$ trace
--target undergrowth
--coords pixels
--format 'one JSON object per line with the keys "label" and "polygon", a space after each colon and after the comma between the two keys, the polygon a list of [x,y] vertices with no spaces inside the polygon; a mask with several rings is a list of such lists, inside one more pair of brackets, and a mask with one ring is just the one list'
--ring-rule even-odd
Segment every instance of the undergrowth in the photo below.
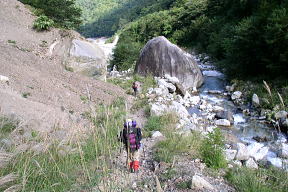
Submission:
{"label": "undergrowth", "polygon": [[13,173],[13,179],[8,180],[0,185],[0,191],[12,186],[20,186],[21,191],[67,191],[98,190],[98,186],[103,186],[108,190],[122,190],[114,186],[109,185],[101,178],[108,175],[112,167],[110,163],[114,152],[120,145],[116,137],[122,126],[123,120],[125,117],[125,104],[123,99],[119,99],[110,106],[103,105],[99,106],[96,111],[92,111],[87,116],[93,124],[88,137],[84,138],[78,138],[75,134],[76,141],[67,145],[74,151],[63,155],[59,152],[61,149],[61,143],[55,142],[50,146],[46,152],[38,154],[30,150],[20,153],[12,150],[10,154],[14,154],[10,156],[0,153],[1,158],[6,157],[10,164],[2,167],[0,174],[0,181],[5,176],[9,176]]}
{"label": "undergrowth", "polygon": [[286,192],[288,188],[288,172],[274,168],[265,169],[261,168],[257,170],[250,169],[243,167],[239,168],[230,169],[225,176],[228,181],[235,187],[237,191],[242,192],[276,192]]}

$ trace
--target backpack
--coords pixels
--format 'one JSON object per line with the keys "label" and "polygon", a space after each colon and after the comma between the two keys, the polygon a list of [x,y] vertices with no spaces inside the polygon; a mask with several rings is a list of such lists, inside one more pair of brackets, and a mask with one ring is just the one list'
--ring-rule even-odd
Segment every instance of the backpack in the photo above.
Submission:
{"label": "backpack", "polygon": [[135,127],[131,127],[130,126],[129,131],[127,139],[129,143],[129,147],[132,152],[136,151],[136,150],[140,149],[140,145],[141,146],[139,141],[138,139],[137,132],[137,128]]}

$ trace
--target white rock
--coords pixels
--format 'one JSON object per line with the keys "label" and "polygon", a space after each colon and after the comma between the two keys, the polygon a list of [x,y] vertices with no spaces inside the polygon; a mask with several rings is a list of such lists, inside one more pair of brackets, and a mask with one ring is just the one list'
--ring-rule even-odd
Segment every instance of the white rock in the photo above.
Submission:
{"label": "white rock", "polygon": [[177,83],[179,83],[180,82],[178,78],[176,77],[171,77],[171,76],[167,74],[166,73],[164,77],[170,82],[174,84]]}
{"label": "white rock", "polygon": [[257,161],[264,159],[265,155],[266,157],[269,151],[269,147],[265,147],[261,148],[258,152],[257,150],[257,153],[253,154],[250,153],[251,158],[252,157]]}
{"label": "white rock", "polygon": [[163,134],[159,131],[154,131],[152,134],[152,138],[163,137]]}
{"label": "white rock", "polygon": [[238,150],[226,149],[225,150],[225,157],[227,161],[231,161],[235,158],[237,151]]}
{"label": "white rock", "polygon": [[196,105],[201,101],[199,100],[201,100],[199,96],[192,96],[192,98],[191,96],[189,100],[191,104]]}
{"label": "white rock", "polygon": [[9,82],[9,78],[5,76],[1,75],[0,76],[0,82]]}
{"label": "white rock", "polygon": [[224,108],[220,106],[213,106],[213,111],[215,112],[224,111]]}
{"label": "white rock", "polygon": [[218,119],[220,120],[216,120],[215,123],[217,126],[227,126],[227,127],[231,126],[230,120],[229,122],[227,119]]}
{"label": "white rock", "polygon": [[183,105],[178,102],[174,101],[172,101],[172,102],[168,109],[168,112],[175,112],[180,118],[184,118],[188,116],[189,116],[189,112],[187,110]]}
{"label": "white rock", "polygon": [[264,147],[264,144],[256,142],[253,143],[247,146],[247,149],[250,156],[256,153],[263,147]]}
{"label": "white rock", "polygon": [[245,166],[252,169],[258,169],[258,165],[257,164],[253,159],[254,158],[250,158],[245,162]]}
{"label": "white rock", "polygon": [[208,107],[205,105],[201,105],[200,104],[199,109],[204,110]]}
{"label": "white rock", "polygon": [[148,94],[152,94],[154,89],[152,88],[148,88]]}
{"label": "white rock", "polygon": [[191,95],[187,90],[183,98],[185,100],[189,100],[190,97],[191,99]]}
{"label": "white rock", "polygon": [[249,154],[247,148],[247,146],[242,143],[237,143],[237,153],[235,158],[238,160],[248,160],[249,158]]}
{"label": "white rock", "polygon": [[274,157],[276,158],[271,157],[267,157],[267,161],[270,163],[272,164],[270,165],[274,165],[273,166],[278,168],[282,168],[282,160],[280,158]]}
{"label": "white rock", "polygon": [[281,157],[286,158],[288,158],[288,144],[282,143],[281,146]]}
{"label": "white rock", "polygon": [[242,164],[240,160],[235,160],[234,159],[233,164],[238,166],[241,167],[242,165]]}
{"label": "white rock", "polygon": [[231,96],[232,101],[233,100],[240,99],[242,95],[242,92],[238,91],[237,91],[233,92],[233,94]]}
{"label": "white rock", "polygon": [[243,114],[234,114],[233,117],[235,126],[236,125],[241,123],[245,123],[246,121],[243,116]]}
{"label": "white rock", "polygon": [[214,187],[211,184],[201,177],[196,175],[194,175],[192,179],[192,188],[197,189],[207,189],[209,190],[214,191]]}
{"label": "white rock", "polygon": [[167,108],[166,106],[161,104],[162,105],[156,104],[152,104],[151,107],[151,111],[150,109],[151,115],[159,116],[163,114],[164,114],[167,109]]}
{"label": "white rock", "polygon": [[252,104],[256,107],[258,107],[260,104],[259,98],[257,94],[254,93],[252,97]]}

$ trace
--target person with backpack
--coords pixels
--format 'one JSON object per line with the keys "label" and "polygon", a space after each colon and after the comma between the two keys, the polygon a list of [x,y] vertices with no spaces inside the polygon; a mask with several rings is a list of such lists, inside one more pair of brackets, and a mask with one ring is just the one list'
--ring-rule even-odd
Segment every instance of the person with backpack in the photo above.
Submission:
{"label": "person with backpack", "polygon": [[137,95],[139,92],[140,86],[140,82],[136,81],[134,81],[132,85],[132,88],[134,92],[134,96],[138,96]]}
{"label": "person with backpack", "polygon": [[141,130],[138,126],[137,128],[137,124],[135,120],[127,119],[124,124],[124,127],[120,134],[120,139],[124,144],[127,151],[127,165],[129,166],[130,172],[135,173],[137,173],[139,170],[140,164],[139,166],[140,151],[142,136]]}

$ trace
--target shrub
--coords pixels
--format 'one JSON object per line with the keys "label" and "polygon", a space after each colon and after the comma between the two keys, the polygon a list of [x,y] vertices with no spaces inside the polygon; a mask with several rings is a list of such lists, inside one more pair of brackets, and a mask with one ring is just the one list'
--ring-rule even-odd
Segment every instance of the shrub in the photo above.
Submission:
{"label": "shrub", "polygon": [[201,155],[204,162],[207,166],[213,168],[217,169],[219,168],[223,168],[227,166],[227,163],[225,158],[223,154],[224,144],[223,138],[222,137],[221,130],[218,128],[214,130],[214,132],[209,133],[208,136],[204,140],[201,147]]}
{"label": "shrub", "polygon": [[47,16],[43,15],[40,16],[34,21],[33,26],[37,31],[40,31],[49,30],[54,24],[53,20],[49,19]]}

